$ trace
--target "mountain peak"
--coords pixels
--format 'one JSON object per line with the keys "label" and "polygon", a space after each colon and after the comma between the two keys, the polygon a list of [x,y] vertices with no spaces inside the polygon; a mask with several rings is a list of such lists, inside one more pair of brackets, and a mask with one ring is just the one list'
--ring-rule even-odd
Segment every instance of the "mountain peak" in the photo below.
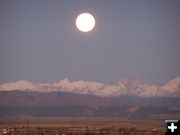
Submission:
{"label": "mountain peak", "polygon": [[176,77],[175,79],[171,80],[162,86],[161,85],[161,89],[165,90],[166,92],[170,91],[168,92],[180,91],[180,76]]}
{"label": "mountain peak", "polygon": [[121,80],[117,83],[119,84],[122,84],[126,87],[130,89],[137,89],[141,84],[141,82],[137,79],[134,77],[127,77],[120,79]]}

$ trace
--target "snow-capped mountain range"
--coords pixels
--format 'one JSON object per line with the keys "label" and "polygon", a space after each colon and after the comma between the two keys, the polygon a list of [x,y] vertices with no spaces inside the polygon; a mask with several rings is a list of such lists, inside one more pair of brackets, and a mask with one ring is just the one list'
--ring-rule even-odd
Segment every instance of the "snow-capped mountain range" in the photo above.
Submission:
{"label": "snow-capped mountain range", "polygon": [[49,92],[59,91],[66,92],[81,94],[96,95],[96,96],[109,97],[115,97],[123,95],[131,96],[152,97],[180,97],[180,76],[179,76],[174,79],[168,82],[161,86],[159,86],[152,84],[142,84],[139,80],[132,78],[124,78],[120,80],[115,84],[106,84],[97,82],[81,80],[77,81],[70,81],[67,79],[62,80],[52,83],[34,83],[22,80],[23,81],[12,82],[1,84],[0,85],[0,91],[10,91],[17,90],[28,91]]}

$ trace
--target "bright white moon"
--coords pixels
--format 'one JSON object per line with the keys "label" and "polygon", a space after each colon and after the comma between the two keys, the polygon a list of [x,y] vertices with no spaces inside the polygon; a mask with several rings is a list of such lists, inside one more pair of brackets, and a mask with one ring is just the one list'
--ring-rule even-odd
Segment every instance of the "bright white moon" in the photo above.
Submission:
{"label": "bright white moon", "polygon": [[83,32],[88,32],[92,30],[95,26],[95,20],[93,16],[91,14],[87,13],[83,13],[79,15],[76,20],[76,25],[79,30]]}

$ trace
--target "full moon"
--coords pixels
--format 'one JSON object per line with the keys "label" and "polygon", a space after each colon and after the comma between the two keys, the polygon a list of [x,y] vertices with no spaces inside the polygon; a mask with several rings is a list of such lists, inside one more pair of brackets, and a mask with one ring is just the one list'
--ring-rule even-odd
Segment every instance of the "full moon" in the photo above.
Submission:
{"label": "full moon", "polygon": [[78,16],[76,20],[76,25],[79,30],[83,32],[88,32],[92,30],[95,26],[95,18],[89,13],[83,13],[79,15]]}

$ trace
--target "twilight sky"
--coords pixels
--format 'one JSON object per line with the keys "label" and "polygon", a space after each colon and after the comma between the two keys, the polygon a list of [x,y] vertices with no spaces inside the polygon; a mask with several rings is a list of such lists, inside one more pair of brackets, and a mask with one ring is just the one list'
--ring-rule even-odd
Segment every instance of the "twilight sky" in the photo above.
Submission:
{"label": "twilight sky", "polygon": [[[132,76],[140,79],[146,82],[161,84],[180,75],[180,0],[0,0],[0,83],[12,81],[25,80],[35,82],[51,82],[67,78],[71,80],[87,80],[103,82],[115,82],[123,77]],[[96,20],[96,25],[94,30],[88,33],[83,33],[77,30],[75,24],[75,20],[78,14],[83,12],[88,12],[93,14]]]}

